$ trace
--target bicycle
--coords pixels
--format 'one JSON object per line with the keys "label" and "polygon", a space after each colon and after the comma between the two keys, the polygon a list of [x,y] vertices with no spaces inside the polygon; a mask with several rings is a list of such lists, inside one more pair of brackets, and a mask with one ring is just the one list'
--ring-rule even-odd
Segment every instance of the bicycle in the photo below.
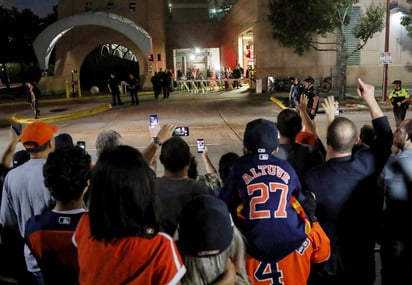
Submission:
{"label": "bicycle", "polygon": [[270,93],[274,92],[275,91],[288,91],[290,90],[291,82],[289,78],[282,78],[271,76],[269,76],[268,79],[268,85],[267,92]]}
{"label": "bicycle", "polygon": [[332,77],[321,77],[318,85],[317,88],[320,92],[326,93],[330,91],[332,88]]}

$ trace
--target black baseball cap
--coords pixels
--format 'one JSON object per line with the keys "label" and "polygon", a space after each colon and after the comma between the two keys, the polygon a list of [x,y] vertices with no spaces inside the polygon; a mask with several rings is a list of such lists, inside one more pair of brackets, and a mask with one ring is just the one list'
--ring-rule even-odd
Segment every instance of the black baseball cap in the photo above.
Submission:
{"label": "black baseball cap", "polygon": [[30,154],[25,150],[20,150],[16,152],[13,155],[12,167],[14,168],[19,166],[23,164],[29,160],[30,160]]}
{"label": "black baseball cap", "polygon": [[202,194],[197,196],[187,203],[182,210],[178,230],[178,236],[177,245],[180,251],[185,255],[197,257],[203,257],[214,256],[219,254],[229,247],[233,239],[233,229],[234,225],[227,207],[225,203],[220,199],[212,195]]}
{"label": "black baseball cap", "polygon": [[395,80],[391,83],[394,84],[402,85],[400,84],[402,84],[401,80]]}
{"label": "black baseball cap", "polygon": [[309,83],[313,84],[315,80],[314,79],[313,77],[309,76],[308,77],[303,80],[303,81],[307,82],[311,82]]}
{"label": "black baseball cap", "polygon": [[275,123],[269,120],[260,118],[251,121],[247,123],[244,135],[243,144],[246,149],[253,153],[272,153],[279,145],[279,133]]}

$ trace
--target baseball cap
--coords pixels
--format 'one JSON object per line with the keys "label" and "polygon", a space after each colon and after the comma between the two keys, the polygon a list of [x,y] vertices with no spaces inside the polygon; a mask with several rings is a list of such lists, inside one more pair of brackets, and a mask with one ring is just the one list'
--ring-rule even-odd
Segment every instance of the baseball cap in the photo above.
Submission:
{"label": "baseball cap", "polygon": [[303,81],[307,82],[311,82],[309,83],[313,84],[315,80],[314,79],[313,77],[309,76],[308,77],[303,80]]}
{"label": "baseball cap", "polygon": [[43,121],[35,121],[25,127],[22,132],[20,139],[23,145],[28,149],[33,149],[46,143],[52,138],[53,134],[57,132],[57,127],[49,124]]}
{"label": "baseball cap", "polygon": [[14,168],[21,165],[26,162],[30,159],[30,154],[25,150],[19,150],[13,154],[12,167]]}
{"label": "baseball cap", "polygon": [[277,128],[274,122],[264,119],[260,118],[254,120],[247,123],[244,135],[243,143],[246,148],[253,153],[270,153],[274,151],[279,145],[279,133]]}
{"label": "baseball cap", "polygon": [[401,83],[401,80],[395,80],[391,83],[393,84],[397,84],[401,85],[402,81]]}
{"label": "baseball cap", "polygon": [[185,255],[199,257],[205,257],[218,255],[229,246],[233,239],[233,223],[229,212],[225,202],[214,196],[205,194],[200,194],[187,203],[182,209],[178,231],[179,238],[177,244],[179,250]]}

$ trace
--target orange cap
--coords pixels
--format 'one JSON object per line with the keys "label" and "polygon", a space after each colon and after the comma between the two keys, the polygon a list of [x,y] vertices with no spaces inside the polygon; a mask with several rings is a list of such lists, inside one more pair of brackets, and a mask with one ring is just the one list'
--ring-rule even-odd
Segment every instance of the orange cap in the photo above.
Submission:
{"label": "orange cap", "polygon": [[32,146],[33,144],[35,148],[44,144],[52,138],[53,134],[57,132],[57,127],[42,121],[35,121],[24,128],[21,135],[20,140],[26,148],[33,148]]}

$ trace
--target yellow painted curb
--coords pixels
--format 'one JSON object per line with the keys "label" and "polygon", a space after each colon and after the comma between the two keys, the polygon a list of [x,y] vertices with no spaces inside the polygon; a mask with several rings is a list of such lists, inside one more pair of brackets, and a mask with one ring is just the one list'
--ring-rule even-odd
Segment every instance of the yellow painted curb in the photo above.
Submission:
{"label": "yellow painted curb", "polygon": [[[39,120],[44,121],[50,123],[55,122],[73,119],[89,116],[95,114],[112,109],[112,105],[110,104],[104,104],[95,108],[76,112],[71,113],[57,116],[51,116],[42,118]],[[15,122],[17,122],[23,124],[29,124],[37,120],[35,119],[31,119],[19,118],[16,114],[14,115],[13,115],[11,119]]]}
{"label": "yellow painted curb", "polygon": [[270,100],[277,105],[282,109],[287,109],[287,107],[278,99],[272,96],[271,95]]}

